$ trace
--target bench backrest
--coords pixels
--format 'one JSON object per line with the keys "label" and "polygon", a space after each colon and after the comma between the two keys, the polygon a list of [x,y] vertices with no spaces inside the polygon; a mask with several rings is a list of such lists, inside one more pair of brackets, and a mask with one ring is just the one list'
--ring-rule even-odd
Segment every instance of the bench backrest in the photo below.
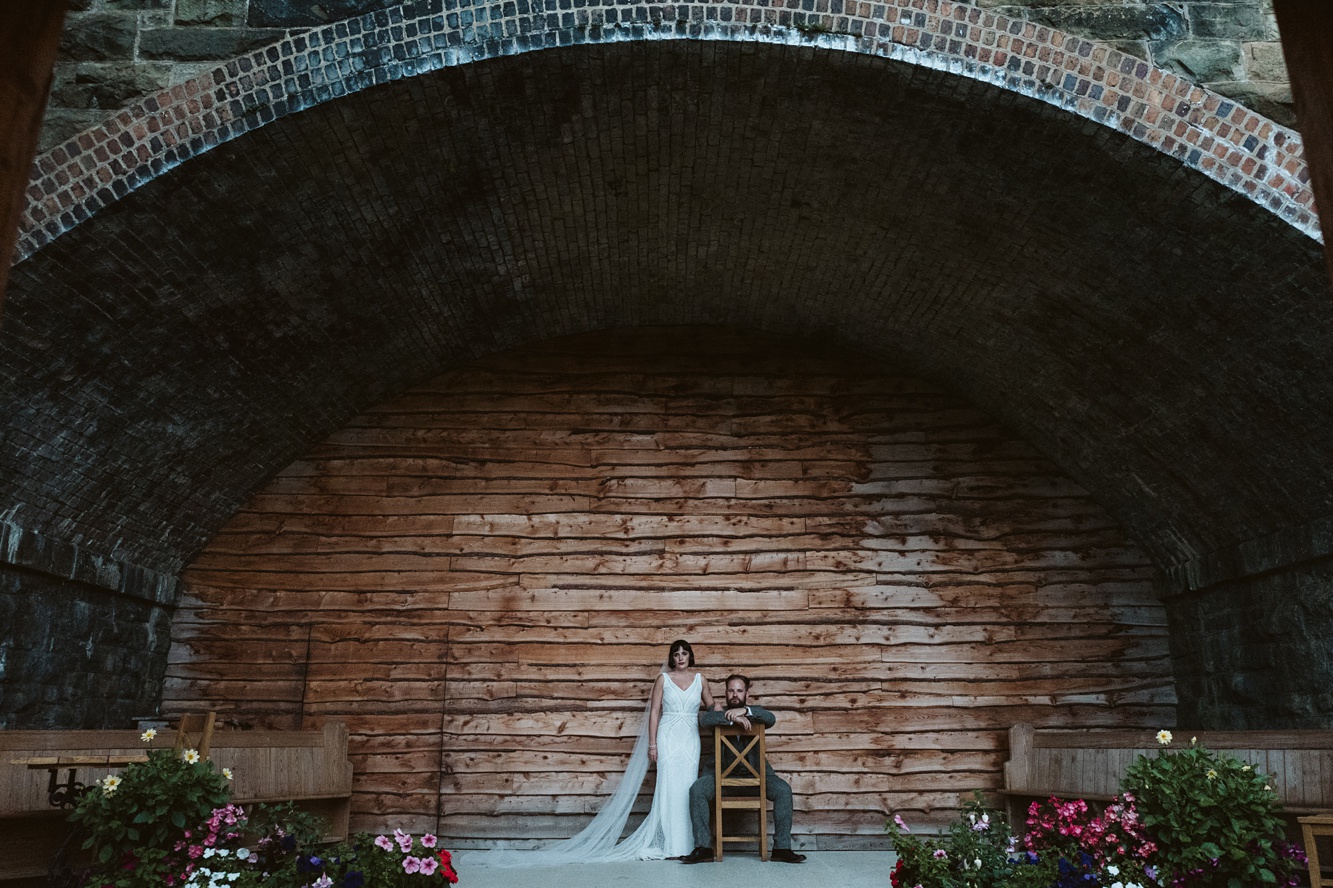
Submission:
{"label": "bench backrest", "polygon": [[[1005,789],[1010,795],[1059,796],[1070,798],[1107,799],[1118,793],[1125,771],[1139,755],[1161,749],[1152,731],[1100,730],[1038,730],[1027,724],[1019,724],[1010,729],[1010,758],[1004,769]],[[1229,754],[1270,777],[1285,807],[1293,812],[1333,809],[1333,730],[1198,732],[1173,729],[1173,746],[1189,743],[1192,737],[1208,749]]]}
{"label": "bench backrest", "polygon": [[[215,767],[233,769],[232,795],[236,802],[347,798],[352,792],[352,769],[347,756],[347,729],[340,723],[331,723],[318,731],[218,731],[212,735],[211,759]],[[142,742],[138,731],[48,731],[0,730],[0,817],[7,818],[55,813],[47,799],[48,772],[13,764],[14,759],[106,753],[131,755],[158,748],[171,748],[172,732],[162,732],[150,745]],[[87,785],[120,768],[79,767],[78,779]],[[61,768],[60,778],[63,782],[67,769]]]}

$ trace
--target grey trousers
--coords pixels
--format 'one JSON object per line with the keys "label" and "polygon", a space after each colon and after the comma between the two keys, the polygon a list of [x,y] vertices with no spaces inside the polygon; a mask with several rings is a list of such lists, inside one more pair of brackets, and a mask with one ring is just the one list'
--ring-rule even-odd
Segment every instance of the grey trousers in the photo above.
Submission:
{"label": "grey trousers", "polygon": [[[715,779],[711,765],[704,775],[698,778],[690,787],[690,809],[692,828],[696,847],[712,847],[711,828],[712,804],[715,794]],[[790,849],[793,804],[791,787],[786,781],[776,775],[770,766],[766,772],[766,794],[773,803],[773,849]],[[757,788],[737,794],[757,795]]]}

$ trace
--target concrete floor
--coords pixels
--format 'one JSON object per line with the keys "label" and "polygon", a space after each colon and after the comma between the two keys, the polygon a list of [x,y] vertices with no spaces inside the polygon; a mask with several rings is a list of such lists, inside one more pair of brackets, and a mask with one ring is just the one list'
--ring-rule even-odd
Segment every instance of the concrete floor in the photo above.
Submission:
{"label": "concrete floor", "polygon": [[886,888],[896,856],[888,851],[842,851],[808,852],[806,861],[799,865],[760,861],[756,853],[728,852],[721,862],[686,866],[676,861],[643,861],[619,864],[604,864],[518,869],[460,868],[459,888],[601,888],[605,886],[636,886],[649,885],[653,888],[718,888],[740,884],[755,885],[764,883],[825,888]]}

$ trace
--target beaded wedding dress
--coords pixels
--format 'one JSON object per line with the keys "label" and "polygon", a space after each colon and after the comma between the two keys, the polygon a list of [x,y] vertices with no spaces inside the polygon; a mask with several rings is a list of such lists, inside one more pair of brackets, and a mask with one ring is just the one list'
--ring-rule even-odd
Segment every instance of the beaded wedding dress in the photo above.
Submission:
{"label": "beaded wedding dress", "polygon": [[650,812],[633,834],[619,841],[648,769],[647,708],[632,755],[620,783],[588,826],[572,838],[533,850],[518,850],[501,847],[486,851],[462,852],[457,856],[459,864],[496,867],[519,867],[658,859],[688,854],[695,847],[689,813],[689,789],[698,775],[700,748],[698,721],[703,689],[703,678],[699,673],[684,691],[664,672],[662,702],[656,740],[658,748],[657,780]]}

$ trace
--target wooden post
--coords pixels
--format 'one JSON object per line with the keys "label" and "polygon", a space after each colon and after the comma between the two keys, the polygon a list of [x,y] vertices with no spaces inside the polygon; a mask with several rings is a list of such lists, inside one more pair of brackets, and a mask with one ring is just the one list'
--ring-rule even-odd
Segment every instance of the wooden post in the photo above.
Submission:
{"label": "wooden post", "polygon": [[1324,247],[1327,271],[1333,282],[1333,5],[1323,0],[1275,0],[1274,7],[1296,107],[1297,125],[1302,135],[1306,160],[1325,238]]}
{"label": "wooden post", "polygon": [[[1011,791],[1018,787],[1027,787],[1032,785],[1032,776],[1031,771],[1035,730],[1033,726],[1026,723],[1016,723],[1009,729],[1009,759],[1003,764],[1004,782],[1004,790]],[[1006,814],[1009,820],[1011,830],[1017,830],[1022,821],[1023,807],[1019,798],[1006,793],[1005,798]]]}
{"label": "wooden post", "polygon": [[0,237],[0,320],[3,316],[4,297],[21,215],[48,95],[65,12],[66,0],[25,0],[0,5],[0,122],[0,199],[3,203]]}

